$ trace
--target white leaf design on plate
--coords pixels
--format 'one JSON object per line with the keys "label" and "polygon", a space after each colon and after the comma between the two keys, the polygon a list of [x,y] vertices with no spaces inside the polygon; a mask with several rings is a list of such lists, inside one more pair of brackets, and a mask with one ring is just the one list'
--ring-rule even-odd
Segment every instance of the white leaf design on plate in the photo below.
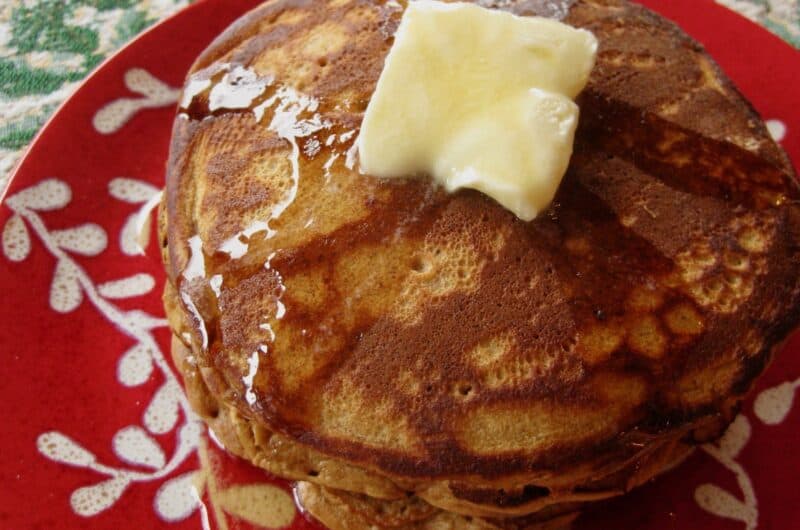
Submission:
{"label": "white leaf design on plate", "polygon": [[129,483],[128,479],[121,477],[115,477],[106,481],[90,486],[80,488],[74,491],[70,498],[70,503],[74,512],[81,516],[88,517],[96,515],[112,506],[119,498],[127,487]]}
{"label": "white leaf design on plate", "polygon": [[34,186],[28,188],[20,192],[9,198],[9,202],[36,210],[45,211],[60,209],[67,205],[71,199],[71,190],[69,186],[61,180],[55,179],[47,179]]}
{"label": "white leaf design on plate", "polygon": [[205,427],[204,423],[197,418],[186,423],[179,431],[179,440],[189,443],[196,444],[199,439],[202,432]]}
{"label": "white leaf design on plate", "polygon": [[199,504],[198,496],[193,484],[193,480],[196,472],[190,472],[165,482],[156,493],[154,501],[155,512],[166,521],[173,522],[183,520],[193,513]]}
{"label": "white leaf design on plate", "polygon": [[[131,256],[139,254],[141,252],[139,244],[139,221],[138,212],[130,215],[127,219],[120,233],[120,247],[123,253]],[[147,233],[149,240],[149,223]]]}
{"label": "white leaf design on plate", "polygon": [[167,321],[162,318],[157,318],[140,310],[132,310],[124,314],[124,325],[144,329],[153,329],[167,326]]}
{"label": "white leaf design on plate", "polygon": [[754,412],[761,421],[769,425],[775,425],[784,421],[791,410],[793,403],[795,391],[795,384],[791,382],[786,382],[766,390],[760,393],[757,397],[754,404]]}
{"label": "white leaf design on plate", "polygon": [[93,125],[98,132],[102,134],[113,134],[123,127],[138,111],[145,107],[146,101],[137,99],[121,98],[107,104],[96,113],[93,118]]}
{"label": "white leaf design on plate", "polygon": [[69,313],[79,306],[83,298],[83,292],[78,280],[78,274],[74,267],[70,262],[61,260],[57,264],[50,290],[50,297],[49,301],[52,308],[56,311],[62,313]]}
{"label": "white leaf design on plate", "polygon": [[70,438],[56,431],[51,431],[40,435],[37,439],[36,445],[40,453],[49,459],[57,462],[78,467],[87,467],[93,464],[96,460],[96,456],[87,450]]}
{"label": "white leaf design on plate", "polygon": [[14,214],[6,223],[2,236],[2,245],[4,254],[11,260],[17,262],[23,261],[29,255],[31,248],[31,243],[29,234],[26,226],[20,215]]}
{"label": "white leaf design on plate", "polygon": [[129,277],[104,283],[98,286],[98,292],[103,296],[110,299],[118,299],[134,297],[143,295],[151,291],[155,285],[155,280],[151,275],[144,273],[138,273]]}
{"label": "white leaf design on plate", "polygon": [[125,202],[137,204],[146,202],[160,191],[157,188],[146,182],[140,180],[129,178],[120,177],[114,179],[110,182],[108,187],[110,195],[117,199]]}
{"label": "white leaf design on plate", "polygon": [[229,513],[256,526],[270,528],[279,528],[287,526],[294,520],[296,513],[295,503],[288,492],[276,486],[269,484],[250,484],[246,485],[233,486],[220,492],[218,496],[221,506]]}
{"label": "white leaf design on plate", "polygon": [[155,434],[162,434],[168,432],[173,429],[178,419],[179,405],[179,390],[175,384],[168,381],[161,386],[156,392],[152,400],[146,410],[143,417],[144,424],[149,431]]}
{"label": "white leaf design on plate", "polygon": [[751,427],[748,419],[742,415],[738,415],[725,433],[720,439],[718,443],[720,450],[731,458],[735,458],[748,442],[751,434]]}
{"label": "white leaf design on plate", "polygon": [[140,68],[132,68],[125,73],[124,80],[127,87],[132,91],[144,95],[153,100],[162,101],[168,101],[175,98],[175,90],[168,85],[161,81],[145,70]]}
{"label": "white leaf design on plate", "polygon": [[102,134],[111,134],[116,132],[120,129],[138,112],[143,109],[160,107],[168,105],[177,101],[180,91],[172,88],[157,79],[143,69],[132,69],[125,73],[125,84],[133,91],[143,95],[143,98],[120,98],[105,105],[93,116],[93,127]]}
{"label": "white leaf design on plate", "polygon": [[157,208],[161,200],[161,192],[159,191],[151,195],[139,210],[128,217],[120,233],[120,247],[125,254],[130,255],[134,255],[145,254],[145,249],[148,247],[151,237],[152,212]]}
{"label": "white leaf design on plate", "polygon": [[140,427],[136,426],[129,426],[118,431],[111,442],[115,453],[122,460],[132,464],[144,466],[156,469],[162,468],[165,464],[165,456],[163,451],[156,441]]}
{"label": "white leaf design on plate", "polygon": [[704,484],[695,489],[695,499],[698,505],[707,511],[717,516],[745,522],[749,519],[750,515],[749,511],[746,505],[734,497],[728,492],[713,484]]}
{"label": "white leaf design on plate", "polygon": [[117,367],[117,379],[124,385],[128,387],[132,387],[140,385],[146,382],[150,377],[153,371],[153,365],[151,353],[147,347],[140,343],[138,343],[131,348],[121,357]]}
{"label": "white leaf design on plate", "polygon": [[95,256],[101,253],[107,246],[107,236],[105,230],[100,226],[93,223],[87,223],[76,227],[63,230],[55,230],[51,232],[52,237],[58,246],[65,250],[88,256]]}

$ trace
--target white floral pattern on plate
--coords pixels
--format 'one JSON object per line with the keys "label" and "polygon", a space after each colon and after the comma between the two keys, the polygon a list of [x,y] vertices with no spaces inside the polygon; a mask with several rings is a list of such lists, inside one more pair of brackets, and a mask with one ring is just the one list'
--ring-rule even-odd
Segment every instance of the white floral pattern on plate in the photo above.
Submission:
{"label": "white floral pattern on plate", "polygon": [[[177,379],[153,335],[153,330],[166,325],[165,319],[137,310],[122,310],[110,300],[139,296],[153,289],[155,281],[150,275],[143,273],[97,285],[71,254],[96,257],[107,248],[107,232],[97,224],[86,223],[64,230],[48,230],[39,212],[62,209],[70,203],[72,195],[69,184],[57,179],[47,179],[6,199],[6,205],[14,212],[3,229],[2,245],[4,254],[12,261],[24,261],[30,253],[32,232],[57,261],[50,290],[50,306],[54,311],[67,314],[78,308],[85,298],[109,323],[138,342],[119,359],[117,377],[122,386],[137,386],[147,381],[156,367],[166,380],[153,396],[142,417],[143,427],[136,425],[122,426],[113,437],[112,448],[122,462],[151,469],[146,471],[100,463],[92,451],[80,445],[66,434],[55,431],[43,433],[37,438],[37,448],[47,458],[66,465],[91,469],[107,479],[77,489],[71,494],[70,503],[75,513],[89,518],[110,508],[133,483],[164,480],[153,501],[156,512],[164,521],[178,521],[187,518],[198,506],[198,495],[192,489],[192,472],[173,478],[168,478],[196,451],[202,424],[190,408]],[[136,204],[151,197],[152,186],[140,181],[116,179],[110,187],[111,195]],[[152,434],[162,434],[177,430],[177,445],[168,459]],[[122,246],[128,245],[123,227]]]}
{"label": "white floral pattern on plate", "polygon": [[124,77],[125,86],[133,92],[140,94],[140,98],[119,98],[102,107],[93,117],[93,126],[100,134],[112,134],[120,130],[135,114],[144,109],[163,107],[177,102],[181,89],[174,89],[156,78],[146,70],[139,68],[134,68],[127,71]]}

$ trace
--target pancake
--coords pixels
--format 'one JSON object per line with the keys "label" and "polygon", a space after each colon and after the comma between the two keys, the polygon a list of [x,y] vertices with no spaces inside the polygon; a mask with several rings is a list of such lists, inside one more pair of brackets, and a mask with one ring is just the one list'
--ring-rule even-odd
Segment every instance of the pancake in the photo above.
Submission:
{"label": "pancake", "polygon": [[331,530],[348,530],[362,528],[391,528],[397,530],[516,530],[520,529],[533,530],[556,530],[566,528],[577,514],[573,512],[564,513],[554,510],[532,516],[501,519],[485,519],[462,515],[434,508],[415,497],[393,501],[378,501],[372,498],[339,490],[332,490],[310,482],[299,482],[295,491],[303,506]]}
{"label": "pancake", "polygon": [[424,502],[442,511],[483,518],[515,518],[621,494],[680,461],[694,445],[717,438],[735,415],[739,403],[797,321],[800,295],[798,190],[790,160],[770,138],[761,119],[701,47],[671,23],[641,7],[621,0],[561,2],[503,1],[494,6],[524,15],[556,16],[594,32],[600,43],[597,64],[579,101],[581,117],[571,164],[551,208],[531,223],[522,222],[487,197],[469,190],[448,194],[425,179],[383,181],[358,172],[353,144],[403,9],[396,1],[269,1],[241,19],[215,41],[193,65],[174,130],[160,225],[169,282],[164,295],[176,354],[194,404],[232,451],[283,477],[312,483],[322,511],[348,505],[351,493],[392,501]]}
{"label": "pancake", "polygon": [[[199,367],[187,346],[173,338],[173,359],[183,375],[189,401],[227,449],[236,455],[276,475],[295,481],[311,481],[323,489],[301,489],[301,498],[308,496],[307,508],[318,516],[315,506],[325,507],[325,511],[336,515],[356,497],[344,495],[340,488],[369,497],[373,508],[381,513],[393,506],[426,506],[431,517],[442,511],[442,507],[476,517],[518,516],[536,512],[542,522],[541,513],[561,516],[564,510],[571,512],[583,503],[613,497],[643,483],[655,474],[680,462],[694,450],[692,446],[675,439],[649,444],[648,449],[607,474],[600,472],[589,482],[571,484],[571,488],[542,495],[540,489],[524,486],[515,489],[513,485],[495,484],[479,486],[475,484],[450,483],[443,489],[441,484],[429,486],[401,479],[392,481],[378,474],[365,470],[301,445],[289,438],[248,420],[234,407],[217,400],[207,387],[218,377],[212,369]],[[336,498],[336,502],[321,502],[332,495]],[[345,513],[330,517],[347,519]]]}

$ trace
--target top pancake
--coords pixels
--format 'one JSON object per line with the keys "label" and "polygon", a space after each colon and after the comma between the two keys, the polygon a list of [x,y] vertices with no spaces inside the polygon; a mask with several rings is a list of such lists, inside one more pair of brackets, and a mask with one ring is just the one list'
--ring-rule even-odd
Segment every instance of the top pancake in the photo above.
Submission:
{"label": "top pancake", "polygon": [[[182,311],[194,325],[191,340],[198,362],[218,369],[226,383],[213,391],[265,426],[318,450],[396,477],[497,479],[511,475],[554,475],[583,464],[624,460],[652,440],[681,434],[701,441],[718,434],[732,416],[737,402],[798,320],[798,191],[788,159],[769,137],[762,122],[702,49],[671,23],[638,6],[621,1],[577,1],[570,8],[565,22],[592,30],[600,42],[597,66],[580,100],[581,120],[571,163],[552,208],[531,223],[523,223],[486,196],[469,190],[448,195],[425,179],[382,181],[356,171],[351,148],[403,8],[398,3],[270,1],[240,20],[213,43],[193,67],[186,102],[175,125],[167,182],[167,274],[182,295]],[[497,3],[520,14],[561,15],[565,3],[531,1]],[[228,98],[213,89],[228,82]]]}

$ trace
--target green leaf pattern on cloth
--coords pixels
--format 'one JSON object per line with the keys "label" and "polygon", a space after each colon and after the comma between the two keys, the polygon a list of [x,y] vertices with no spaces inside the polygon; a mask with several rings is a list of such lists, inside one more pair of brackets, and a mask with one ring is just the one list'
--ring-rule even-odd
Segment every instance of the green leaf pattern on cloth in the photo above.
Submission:
{"label": "green leaf pattern on cloth", "polygon": [[749,19],[761,25],[785,40],[795,47],[800,49],[800,0],[714,0],[719,4],[723,5],[739,13]]}
{"label": "green leaf pattern on cloth", "polygon": [[190,0],[0,0],[0,190],[4,187],[7,176],[24,148],[55,109],[100,62],[146,28],[188,4]]}
{"label": "green leaf pattern on cloth", "polygon": [[[49,116],[97,64],[144,29],[188,4],[192,0],[0,0],[0,190],[4,187],[8,174],[24,148]],[[800,0],[716,0],[717,2],[746,16],[800,48]]]}

